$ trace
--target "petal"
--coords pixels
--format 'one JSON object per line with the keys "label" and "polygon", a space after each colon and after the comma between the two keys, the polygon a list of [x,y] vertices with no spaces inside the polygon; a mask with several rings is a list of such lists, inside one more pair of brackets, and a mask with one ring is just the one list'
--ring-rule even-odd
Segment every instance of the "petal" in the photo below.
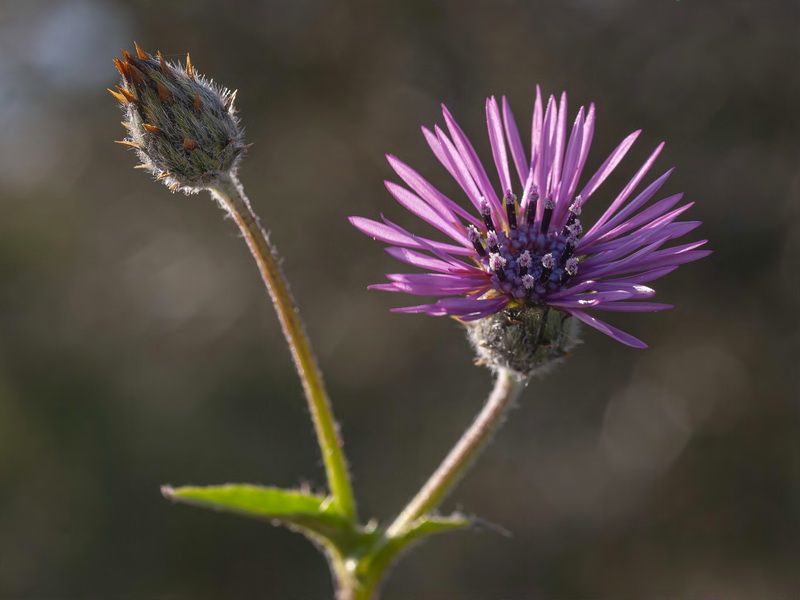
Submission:
{"label": "petal", "polygon": [[657,156],[662,144],[627,185],[602,216],[584,236],[584,243],[588,243],[620,223],[642,205],[650,200],[654,194],[658,191],[674,169],[669,170],[652,183],[615,217],[611,218],[615,211],[624,203],[628,196],[644,176]]}
{"label": "petal", "polygon": [[533,168],[535,163],[538,159],[538,155],[541,154],[541,141],[543,126],[543,106],[540,86],[537,84],[533,116],[532,118],[531,147],[531,167]]}
{"label": "petal", "polygon": [[496,312],[505,306],[510,301],[507,297],[501,296],[487,299],[446,298],[430,304],[391,309],[392,312],[411,313],[423,312],[436,316],[451,315],[458,316],[465,320],[473,320],[487,316]]}
{"label": "petal", "polygon": [[437,273],[429,273],[403,274],[386,274],[394,285],[392,289],[416,295],[437,295],[441,296],[470,293],[482,287],[487,287],[487,278],[478,279],[467,276],[450,275]]}
{"label": "petal", "polygon": [[660,267],[670,267],[694,261],[709,255],[711,251],[694,250],[708,242],[703,240],[693,243],[657,251],[653,251],[660,243],[653,244],[621,260],[602,267],[595,268],[591,272],[593,277],[606,277],[656,269]]}
{"label": "petal", "polygon": [[467,165],[453,143],[438,126],[434,129],[446,160],[450,166],[451,172],[456,180],[468,196],[474,206],[480,211],[480,200],[482,195]]}
{"label": "petal", "polygon": [[[679,193],[659,201],[627,221],[600,235],[595,242],[600,242],[613,239],[645,223],[651,222],[669,210],[682,199],[683,194]],[[692,202],[680,207],[680,214],[695,204]],[[586,248],[594,246],[592,244],[587,244]]]}
{"label": "petal", "polygon": [[[414,193],[399,185],[385,180],[384,184],[395,199],[403,206],[411,212],[437,229],[446,234],[455,241],[465,246],[471,245],[471,243],[466,235],[463,225],[457,220],[455,223],[446,221],[442,216],[427,203]],[[454,215],[452,219],[457,219]]]}
{"label": "petal", "polygon": [[390,244],[423,250],[428,250],[459,255],[469,256],[474,254],[474,249],[442,243],[413,235],[391,222],[381,223],[362,217],[352,216],[347,220],[363,233],[375,239]]}
{"label": "petal", "polygon": [[563,171],[561,175],[561,182],[556,200],[556,206],[551,221],[556,229],[560,229],[566,224],[567,214],[567,210],[572,201],[569,191],[570,184],[573,179],[574,172],[579,156],[578,156],[581,149],[584,112],[584,108],[581,107],[574,123],[567,147]]}
{"label": "petal", "polygon": [[605,303],[595,307],[594,310],[614,312],[652,312],[671,309],[675,307],[673,305],[653,302],[635,302],[625,301],[621,302]]}
{"label": "petal", "polygon": [[[539,148],[539,154],[535,171],[536,184],[543,198],[550,189],[550,174],[553,162],[554,153],[553,148],[555,140],[555,133],[557,122],[557,109],[554,96],[550,96],[545,114],[542,132],[542,137]],[[540,201],[537,212],[537,220],[541,220],[541,215],[543,203]]]}
{"label": "petal", "polygon": [[596,246],[591,252],[600,252],[584,262],[587,267],[616,259],[650,243],[658,242],[663,243],[669,240],[682,237],[702,224],[698,221],[689,221],[685,222],[648,225],[620,239],[612,240]]}
{"label": "petal", "polygon": [[446,314],[451,314],[459,316],[463,321],[471,321],[483,318],[500,310],[510,302],[509,298],[505,296],[500,296],[492,298],[486,299],[450,298],[445,298],[436,303],[446,311]]}
{"label": "petal", "polygon": [[645,343],[631,335],[624,332],[580,310],[572,309],[563,309],[568,313],[590,326],[620,342],[631,347],[643,349],[648,347]]}
{"label": "petal", "polygon": [[495,98],[492,97],[486,100],[486,114],[490,143],[493,156],[498,175],[501,183],[501,189],[504,194],[512,191],[505,141],[499,109]]}
{"label": "petal", "polygon": [[505,96],[502,96],[502,106],[504,126],[512,157],[520,180],[521,186],[525,186],[529,169],[529,164],[526,159],[519,132],[509,104]]}
{"label": "petal", "polygon": [[[713,252],[709,250],[699,251],[687,251],[678,253],[664,254],[654,253],[650,259],[630,267],[627,272],[634,270],[649,269],[666,266],[675,266],[695,261],[710,255]],[[666,252],[671,249],[668,249],[660,252]],[[703,243],[708,241],[704,239]]]}
{"label": "petal", "polygon": [[557,113],[557,118],[555,119],[556,127],[553,153],[552,174],[552,178],[551,185],[553,190],[557,189],[561,180],[566,135],[567,103],[567,97],[566,92],[562,92]]}
{"label": "petal", "polygon": [[589,180],[580,193],[584,200],[588,199],[605,180],[608,176],[625,156],[634,142],[641,132],[640,130],[634,132],[624,139],[605,161],[594,175]]}
{"label": "petal", "polygon": [[457,222],[456,214],[464,218],[476,226],[481,226],[481,221],[443,194],[425,179],[415,170],[393,155],[387,155],[387,159],[394,170],[411,189],[434,209],[452,222]]}
{"label": "petal", "polygon": [[421,129],[426,140],[429,146],[438,160],[447,170],[454,179],[458,182],[459,178],[448,156],[444,150],[442,143],[435,133],[423,126]]}
{"label": "petal", "polygon": [[617,280],[606,281],[598,282],[594,288],[598,291],[609,291],[614,290],[627,292],[629,298],[637,300],[648,299],[655,295],[655,290],[647,286],[640,284],[624,282]]}
{"label": "petal", "polygon": [[583,281],[569,288],[563,289],[546,297],[548,301],[575,295],[579,293],[591,290],[597,282],[593,280],[586,280],[588,281]]}
{"label": "petal", "polygon": [[568,190],[567,197],[571,199],[575,196],[575,192],[581,175],[587,159],[593,137],[595,121],[595,105],[591,104],[583,126],[582,139],[580,154],[574,171],[573,178],[569,185]]}
{"label": "petal", "polygon": [[[601,217],[584,237],[588,240],[600,229],[605,222],[613,216],[616,211],[620,208],[647,173],[664,147],[663,141],[647,159],[634,176],[623,189]],[[672,171],[672,169],[670,169],[643,192],[642,195],[647,201],[663,183]]]}
{"label": "petal", "polygon": [[409,264],[422,268],[444,273],[470,273],[481,272],[478,268],[456,260],[446,261],[426,255],[426,254],[405,248],[393,246],[385,249],[391,256]]}
{"label": "petal", "polygon": [[504,210],[473,147],[446,107],[442,104],[443,115],[454,144],[469,170],[482,194],[493,209],[501,223],[507,226],[507,218]]}
{"label": "petal", "polygon": [[644,272],[639,274],[607,281],[612,282],[639,283],[646,283],[660,278],[668,274],[677,269],[676,265],[671,267],[664,267]]}
{"label": "petal", "polygon": [[599,292],[594,292],[565,297],[555,300],[548,300],[548,304],[552,306],[565,307],[588,307],[595,306],[603,302],[609,302],[627,299],[631,299],[634,295],[633,291],[626,290],[615,289],[607,291]]}

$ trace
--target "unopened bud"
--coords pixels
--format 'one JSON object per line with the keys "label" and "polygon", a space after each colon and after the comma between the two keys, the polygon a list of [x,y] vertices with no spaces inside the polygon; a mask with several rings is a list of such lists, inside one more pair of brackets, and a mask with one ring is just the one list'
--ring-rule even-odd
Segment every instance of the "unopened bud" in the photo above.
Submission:
{"label": "unopened bud", "polygon": [[521,379],[543,373],[556,364],[578,343],[579,321],[567,314],[549,307],[531,307],[519,306],[504,309],[487,317],[466,323],[470,340],[477,353],[478,362],[495,370],[508,369],[515,372]]}
{"label": "unopened bud", "polygon": [[195,71],[188,56],[185,66],[165,61],[160,53],[155,57],[144,52],[136,45],[135,56],[123,50],[123,60],[115,59],[115,64],[122,76],[122,84],[112,94],[119,100],[125,114],[124,124],[128,130],[129,138],[119,143],[136,149],[142,167],[148,169],[171,189],[192,193],[212,186],[220,176],[235,172],[242,154],[247,148],[243,142],[243,133],[233,106],[235,93],[211,83]]}

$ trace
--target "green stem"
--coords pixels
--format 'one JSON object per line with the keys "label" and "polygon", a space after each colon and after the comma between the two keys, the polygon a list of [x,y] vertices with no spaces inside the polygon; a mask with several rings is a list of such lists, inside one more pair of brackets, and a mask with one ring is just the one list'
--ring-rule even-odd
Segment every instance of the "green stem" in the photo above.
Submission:
{"label": "green stem", "polygon": [[310,412],[320,447],[333,500],[340,512],[352,521],[356,520],[355,502],[337,427],[324,384],[323,378],[313,353],[296,305],[276,258],[275,251],[251,206],[238,179],[233,175],[227,175],[220,178],[210,190],[212,194],[233,218],[244,236],[257,264],[277,312],[284,335],[287,341],[307,398]]}
{"label": "green stem", "polygon": [[508,370],[503,369],[498,372],[495,386],[484,407],[441,464],[418,493],[389,527],[385,535],[390,538],[400,536],[418,519],[441,503],[482,450],[493,434],[502,423],[507,412],[521,393],[527,382]]}
{"label": "green stem", "polygon": [[377,600],[377,585],[383,572],[370,573],[368,578],[358,572],[359,565],[356,559],[346,559],[337,554],[329,556],[329,561],[334,578],[334,582],[336,590],[336,600]]}

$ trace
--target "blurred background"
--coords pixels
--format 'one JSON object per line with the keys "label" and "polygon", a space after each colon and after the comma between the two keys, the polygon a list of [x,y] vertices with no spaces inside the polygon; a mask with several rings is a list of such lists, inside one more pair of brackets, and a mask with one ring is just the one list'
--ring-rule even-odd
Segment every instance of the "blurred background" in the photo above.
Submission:
{"label": "blurred background", "polygon": [[0,2],[0,595],[4,598],[330,598],[331,589],[325,561],[304,538],[279,528],[168,503],[159,494],[160,484],[254,483],[323,486],[324,476],[299,384],[256,269],[235,228],[206,196],[174,195],[134,167],[135,154],[111,142],[124,137],[118,106],[105,90],[118,81],[111,59],[136,42],[178,61],[190,50],[196,69],[240,93],[237,101],[252,149],[241,170],[242,181],[279,250],[317,350],[344,434],[363,516],[390,520],[425,479],[478,410],[491,386],[490,373],[477,367],[458,324],[450,319],[387,312],[411,299],[364,289],[401,266],[346,222],[347,215],[386,216],[418,231],[429,231],[392,200],[381,180],[395,178],[382,155],[394,152],[456,198],[456,187],[428,149],[418,127],[442,122],[438,103],[447,103],[486,161],[491,161],[482,105],[487,94],[507,94],[523,131],[528,125],[536,82],[549,94],[568,90],[571,115],[593,100],[599,110],[590,171],[632,130],[645,129],[634,149],[585,210],[591,221],[661,139],[668,142],[649,179],[676,165],[661,197],[681,191],[696,204],[686,217],[705,221],[695,237],[708,238],[715,254],[658,282],[658,300],[676,304],[672,312],[636,315],[606,313],[610,321],[651,344],[649,351],[631,350],[590,329],[572,359],[529,388],[498,438],[444,507],[477,515],[513,532],[509,538],[489,530],[434,538],[402,560],[385,587],[384,599],[790,598],[800,589],[800,426],[798,415],[800,216],[800,3],[789,1],[626,0],[542,2],[507,0],[321,0],[223,1],[4,0]]}

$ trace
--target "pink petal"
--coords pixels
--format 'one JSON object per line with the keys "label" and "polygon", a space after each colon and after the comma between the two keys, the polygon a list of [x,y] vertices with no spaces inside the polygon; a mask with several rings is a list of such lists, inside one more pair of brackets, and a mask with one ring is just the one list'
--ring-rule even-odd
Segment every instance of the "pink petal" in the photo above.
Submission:
{"label": "pink petal", "polygon": [[512,191],[505,141],[499,109],[495,98],[492,97],[486,100],[486,115],[491,148],[496,168],[500,179],[502,192]]}
{"label": "pink petal", "polygon": [[424,178],[415,170],[402,161],[392,155],[387,155],[388,161],[397,174],[401,177],[406,184],[434,209],[451,222],[457,222],[456,214],[464,218],[478,227],[482,223],[470,213],[444,195]]}
{"label": "pink petal", "polygon": [[532,142],[531,166],[533,169],[539,159],[538,155],[540,154],[542,130],[543,128],[543,107],[540,86],[536,85],[536,95],[532,120],[532,131],[531,138]]}
{"label": "pink petal", "polygon": [[[457,242],[466,246],[472,245],[465,233],[464,227],[457,220],[456,223],[450,222],[442,218],[442,215],[435,210],[414,193],[399,185],[385,180],[384,184],[395,199],[403,206],[411,212],[432,226],[446,234]],[[453,214],[453,219],[457,218]]]}
{"label": "pink petal", "polygon": [[584,112],[584,108],[581,107],[574,123],[567,147],[561,182],[556,200],[556,205],[551,222],[557,230],[565,225],[567,216],[567,210],[572,200],[569,194],[570,183],[574,177],[574,170],[578,160],[582,142],[582,135]]}
{"label": "pink petal", "polygon": [[504,210],[472,145],[452,116],[446,106],[442,105],[443,114],[450,134],[457,149],[482,193],[503,225],[507,225],[507,218]]}
{"label": "pink petal", "polygon": [[526,159],[520,136],[519,131],[508,102],[505,96],[502,96],[502,103],[503,117],[505,132],[510,148],[512,157],[520,180],[521,186],[525,186],[529,169],[529,165]]}
{"label": "pink petal", "polygon": [[664,145],[662,143],[614,201],[584,237],[584,243],[588,243],[614,227],[645,203],[649,201],[652,197],[662,186],[674,169],[670,169],[652,183],[643,191],[613,219],[611,218],[615,211],[623,205],[629,195],[642,179]]}
{"label": "pink petal", "polygon": [[[682,199],[683,194],[679,193],[659,201],[627,221],[600,235],[595,242],[601,242],[613,239],[645,223],[651,222],[669,210]],[[680,214],[695,204],[692,202],[682,206]],[[594,244],[589,244],[585,247],[592,247]]]}
{"label": "pink petal", "polygon": [[624,332],[580,310],[570,309],[565,309],[565,311],[590,326],[596,329],[618,341],[631,347],[643,349],[648,347],[645,343],[631,335]]}
{"label": "pink petal", "polygon": [[608,176],[625,156],[636,139],[640,135],[641,130],[634,132],[624,139],[605,161],[584,187],[580,193],[583,199],[587,200],[605,180]]}
{"label": "pink petal", "polygon": [[473,249],[438,242],[414,235],[393,224],[384,224],[362,217],[353,216],[348,219],[354,226],[367,235],[383,242],[400,246],[424,250],[434,249],[440,252],[469,256],[475,253]]}
{"label": "pink petal", "polygon": [[[663,141],[650,156],[647,160],[623,189],[601,217],[584,237],[588,241],[609,218],[622,206],[629,196],[649,170],[664,147]],[[642,194],[646,202],[657,191],[672,171],[671,169],[645,190]]]}
{"label": "pink petal", "polygon": [[420,252],[396,246],[384,248],[391,256],[409,264],[422,268],[444,273],[470,273],[481,272],[478,268],[456,260],[446,261],[426,255]]}
{"label": "pink petal", "polygon": [[635,302],[625,301],[614,303],[605,303],[595,307],[594,310],[614,312],[652,312],[671,309],[675,307],[673,305],[653,302]]}

